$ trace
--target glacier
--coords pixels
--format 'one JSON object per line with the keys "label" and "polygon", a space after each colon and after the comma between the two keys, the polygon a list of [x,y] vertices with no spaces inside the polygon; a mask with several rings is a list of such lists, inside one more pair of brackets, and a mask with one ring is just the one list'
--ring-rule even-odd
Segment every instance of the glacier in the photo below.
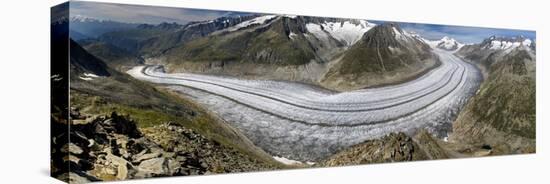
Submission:
{"label": "glacier", "polygon": [[274,155],[304,162],[316,161],[347,147],[371,139],[378,138],[392,132],[401,132],[412,133],[419,129],[427,129],[431,132],[444,137],[450,129],[453,120],[470,97],[475,94],[482,79],[480,71],[474,66],[455,56],[449,51],[434,49],[434,53],[438,55],[441,61],[441,65],[422,76],[413,80],[397,85],[343,92],[336,92],[305,84],[283,81],[259,80],[247,80],[224,76],[217,76],[187,73],[165,73],[162,66],[155,65],[137,66],[126,72],[135,78],[154,83],[167,85],[171,89],[197,102],[222,117],[226,122],[240,130],[255,144]]}

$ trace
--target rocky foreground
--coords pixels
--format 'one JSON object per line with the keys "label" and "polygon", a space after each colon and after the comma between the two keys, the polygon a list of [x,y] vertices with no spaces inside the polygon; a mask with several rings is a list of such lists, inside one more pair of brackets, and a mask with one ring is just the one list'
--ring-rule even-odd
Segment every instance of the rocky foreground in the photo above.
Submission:
{"label": "rocky foreground", "polygon": [[369,140],[346,149],[339,152],[317,164],[317,166],[342,166],[363,164],[384,163],[410,161],[442,159],[450,158],[447,153],[433,137],[426,131],[420,131],[416,136],[410,137],[403,133],[391,133],[379,139]]}
{"label": "rocky foreground", "polygon": [[[119,115],[115,111],[109,116],[85,116],[76,111],[71,111],[70,142],[63,144],[60,140],[67,139],[67,134],[52,135],[53,139],[52,150],[52,173],[59,179],[73,183],[84,183],[92,181],[104,181],[170,176],[202,175],[213,173],[225,173],[270,170],[277,169],[276,167],[251,158],[234,149],[222,145],[175,123],[167,123],[142,129],[138,129],[134,121],[128,117]],[[66,172],[68,167],[71,172]],[[67,126],[59,124],[55,126]]]}

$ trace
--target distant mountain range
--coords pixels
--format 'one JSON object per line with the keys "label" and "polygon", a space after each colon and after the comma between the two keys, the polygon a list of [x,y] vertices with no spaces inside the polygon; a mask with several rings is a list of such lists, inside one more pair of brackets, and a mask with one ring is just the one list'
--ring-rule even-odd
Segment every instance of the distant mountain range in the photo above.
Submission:
{"label": "distant mountain range", "polygon": [[[215,73],[236,76],[254,76],[260,78],[290,80],[318,84],[333,89],[344,90],[395,83],[416,76],[437,65],[437,59],[431,53],[431,49],[440,49],[457,52],[466,52],[474,46],[465,44],[446,36],[439,40],[428,40],[417,34],[405,31],[397,24],[388,23],[379,25],[363,20],[281,15],[241,14],[206,21],[192,22],[183,25],[175,23],[147,24],[132,24],[77,16],[71,18],[71,37],[82,45],[94,45],[87,48],[89,52],[100,56],[105,60],[111,60],[116,55],[132,56],[131,58],[115,59],[111,62],[131,66],[136,63],[143,63],[150,59],[166,66],[168,71],[189,71],[203,73]],[[497,39],[483,42],[484,47],[495,49],[513,49],[519,43],[512,39]],[[108,48],[113,51],[108,58],[104,51]],[[535,49],[534,44],[521,43]],[[476,57],[475,53],[469,57]]]}
{"label": "distant mountain range", "polygon": [[71,16],[69,20],[70,21],[71,39],[78,40],[92,38],[97,38],[103,34],[106,33],[115,31],[126,30],[134,28],[140,24],[126,23],[108,20],[101,20],[87,17],[77,16]]}

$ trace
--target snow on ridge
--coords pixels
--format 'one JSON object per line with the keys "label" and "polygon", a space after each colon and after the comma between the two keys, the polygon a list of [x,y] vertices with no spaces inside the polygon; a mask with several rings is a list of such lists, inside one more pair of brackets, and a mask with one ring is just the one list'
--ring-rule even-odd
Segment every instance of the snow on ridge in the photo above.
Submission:
{"label": "snow on ridge", "polygon": [[[466,45],[464,44],[459,42],[453,38],[452,38],[448,36],[445,36],[439,40],[430,40],[419,37],[421,41],[422,41],[430,46],[430,47],[435,48],[442,48],[448,50],[458,50],[462,47]],[[456,48],[453,47],[457,46],[456,47]]]}
{"label": "snow on ridge", "polygon": [[92,77],[95,78],[100,77],[96,75],[91,73],[84,73],[84,76],[88,77]]}
{"label": "snow on ridge", "polygon": [[286,165],[302,165],[303,163],[299,161],[293,160],[283,157],[273,156],[273,158],[277,161]]}
{"label": "snow on ridge", "polygon": [[491,42],[484,48],[487,48],[491,50],[501,50],[510,51],[518,47],[524,46],[528,48],[529,48],[532,42],[530,39],[518,40],[513,41],[503,40],[493,39],[495,38],[491,37]]}
{"label": "snow on ridge", "polygon": [[281,16],[285,17],[293,19],[298,17],[296,16],[298,15],[290,15],[289,15],[286,14]]}
{"label": "snow on ridge", "polygon": [[326,40],[329,36],[344,43],[349,46],[355,44],[363,35],[366,32],[376,25],[371,23],[365,20],[359,20],[359,23],[354,23],[350,21],[338,22],[329,22],[325,21],[325,22],[321,24],[311,23],[306,24],[307,30],[318,38],[322,40]]}
{"label": "snow on ridge", "polygon": [[273,19],[277,17],[276,15],[266,15],[258,17],[257,17],[240,23],[236,25],[229,28],[228,27],[228,31],[234,31],[239,30],[239,29],[248,27],[252,25],[257,25],[266,23],[268,21]]}
{"label": "snow on ridge", "polygon": [[447,37],[449,36],[445,36],[439,41],[438,46],[444,48],[448,50],[457,50],[461,48],[465,44],[462,44],[457,41],[453,38]]}
{"label": "snow on ridge", "polygon": [[423,38],[419,35],[415,33],[409,33],[409,32],[402,29],[397,29],[396,27],[392,26],[392,29],[394,33],[395,38],[403,41],[408,42],[416,40],[427,43],[426,42],[424,38]]}
{"label": "snow on ridge", "polygon": [[83,76],[78,77],[83,80],[88,81],[95,79],[93,78],[97,78],[100,77],[96,75],[91,73],[84,73]]}

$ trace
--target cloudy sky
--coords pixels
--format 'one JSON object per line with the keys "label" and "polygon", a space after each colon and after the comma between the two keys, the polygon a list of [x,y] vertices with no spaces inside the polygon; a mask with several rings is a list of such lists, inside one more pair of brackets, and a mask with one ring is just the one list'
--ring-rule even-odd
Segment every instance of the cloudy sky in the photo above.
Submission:
{"label": "cloudy sky", "polygon": [[234,13],[226,11],[216,11],[195,9],[191,9],[149,6],[129,5],[106,3],[101,3],[77,1],[71,1],[71,16],[81,16],[99,19],[133,23],[141,23],[158,24],[164,22],[176,22],[182,24],[192,21],[210,20],[222,16]]}
{"label": "cloudy sky", "polygon": [[[232,14],[245,14],[241,12],[218,11],[209,10],[162,7],[149,6],[129,5],[75,1],[71,1],[71,16],[76,15],[100,19],[134,23],[145,23],[156,24],[164,22],[176,22],[182,24],[192,21],[210,20],[222,16],[226,16]],[[494,35],[497,36],[509,36],[509,37],[522,35],[535,40],[535,31],[487,28],[452,26],[427,24],[407,23],[400,23],[403,29],[415,32],[428,39],[435,40],[447,36],[454,38],[459,41],[465,43],[479,43],[484,39]],[[383,21],[371,21],[375,23],[383,23]]]}
{"label": "cloudy sky", "polygon": [[435,40],[436,39],[440,39],[445,36],[448,36],[454,38],[459,41],[465,43],[478,43],[491,36],[504,37],[509,37],[522,36],[527,37],[535,40],[536,36],[534,31],[521,30],[503,29],[472,27],[453,26],[439,25],[428,24],[406,23],[400,23],[401,27],[405,30],[415,32],[427,39]]}

